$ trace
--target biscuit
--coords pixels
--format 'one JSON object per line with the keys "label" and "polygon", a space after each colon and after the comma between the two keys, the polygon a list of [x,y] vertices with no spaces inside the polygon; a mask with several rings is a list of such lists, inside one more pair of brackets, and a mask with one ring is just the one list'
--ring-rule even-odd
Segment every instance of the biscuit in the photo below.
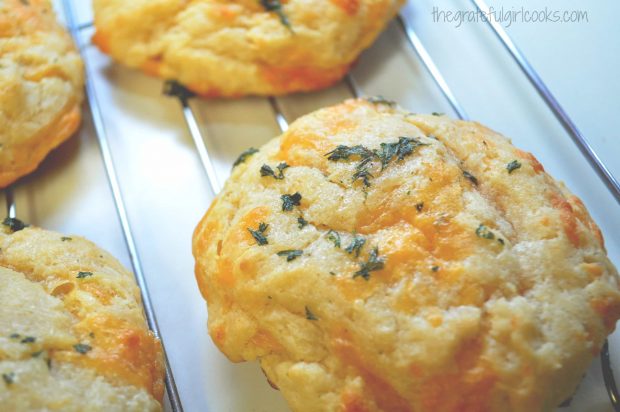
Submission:
{"label": "biscuit", "polygon": [[49,0],[6,0],[0,3],[0,187],[5,187],[20,177],[35,170],[48,153],[73,134],[79,125],[81,117],[80,107],[83,96],[83,75],[81,59],[69,36],[57,22]]}
{"label": "biscuit", "polygon": [[122,63],[160,77],[177,81],[199,94],[205,96],[277,95],[294,92],[315,90],[329,86],[341,79],[362,51],[370,45],[387,23],[397,12],[404,0],[320,0],[316,1],[290,0],[282,3],[278,0],[248,0],[238,1],[204,0],[191,2],[138,0],[130,3],[120,0],[94,0],[95,23],[96,31],[93,41],[103,51]]}
{"label": "biscuit", "polygon": [[[140,295],[132,274],[109,254],[83,238],[28,227],[15,232],[4,225],[0,233],[0,370],[0,411],[50,410],[79,411],[160,411],[163,392],[163,357],[160,343],[147,328],[141,305]],[[9,220],[14,231],[22,228]]]}
{"label": "biscuit", "polygon": [[620,316],[620,295],[617,270],[607,257],[601,233],[580,200],[546,173],[534,156],[514,147],[508,139],[476,122],[456,121],[442,115],[415,115],[381,99],[359,99],[320,110],[296,120],[286,133],[244,156],[194,232],[193,245],[198,285],[209,306],[208,328],[213,341],[232,362],[257,360],[294,411],[549,411],[570,396]]}

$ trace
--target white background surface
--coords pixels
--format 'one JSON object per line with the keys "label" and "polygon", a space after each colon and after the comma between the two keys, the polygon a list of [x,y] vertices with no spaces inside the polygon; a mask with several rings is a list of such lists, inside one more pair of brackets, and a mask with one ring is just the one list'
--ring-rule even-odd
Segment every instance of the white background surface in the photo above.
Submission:
{"label": "white background surface", "polygon": [[[288,411],[279,393],[271,389],[256,364],[232,365],[212,345],[206,331],[206,308],[194,282],[191,243],[192,230],[207,208],[213,195],[183,121],[178,101],[161,96],[162,82],[114,64],[92,46],[84,50],[95,72],[93,76],[121,185],[160,327],[186,411]],[[535,154],[550,174],[564,181],[584,201],[604,232],[611,260],[620,264],[620,209],[485,23],[464,23],[459,29],[450,23],[433,22],[432,6],[445,10],[472,10],[469,1],[412,0],[404,12],[470,116],[512,138],[516,145]],[[508,31],[615,175],[620,177],[620,143],[617,136],[620,125],[620,2],[613,0],[577,1],[564,0],[491,2],[494,6],[587,10],[589,23],[515,23]],[[50,155],[39,170],[16,185],[18,217],[42,227],[89,238],[117,256],[127,267],[131,267],[88,113],[79,134]],[[381,94],[416,112],[452,112],[398,28],[393,22],[372,48],[363,55],[352,73],[365,94]],[[221,182],[225,179],[235,156],[248,146],[258,146],[279,133],[268,102],[258,97],[231,101],[194,101]],[[611,411],[596,360],[571,407],[562,411]],[[289,121],[316,108],[350,97],[346,88],[340,85],[323,92],[279,99]],[[76,0],[82,23],[91,20],[88,1]],[[612,338],[612,357],[620,359],[620,338]]]}

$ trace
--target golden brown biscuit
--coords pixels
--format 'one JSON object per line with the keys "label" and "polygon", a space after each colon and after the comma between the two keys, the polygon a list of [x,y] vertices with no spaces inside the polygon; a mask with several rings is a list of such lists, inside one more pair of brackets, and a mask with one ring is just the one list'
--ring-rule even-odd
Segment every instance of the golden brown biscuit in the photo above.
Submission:
{"label": "golden brown biscuit", "polygon": [[409,114],[388,101],[376,100],[352,100],[313,113],[294,122],[288,131],[241,161],[195,231],[193,242],[197,280],[209,309],[209,331],[216,345],[233,361],[259,360],[270,381],[278,386],[294,411],[548,411],[571,395],[620,315],[620,295],[617,271],[607,257],[600,232],[579,199],[550,177],[532,155],[515,148],[506,138],[477,123],[453,120],[443,116]]}
{"label": "golden brown biscuit", "polygon": [[112,256],[85,239],[34,228],[27,228],[14,232],[6,227],[0,233],[0,355],[0,411],[54,410],[77,411],[160,411],[163,392],[163,361],[160,343],[147,328],[141,306],[140,294],[132,275]]}
{"label": "golden brown biscuit", "polygon": [[20,177],[33,171],[50,151],[72,135],[79,125],[81,117],[80,110],[83,80],[82,62],[69,36],[56,21],[50,2],[46,0],[5,0],[0,3],[0,187],[5,187]]}
{"label": "golden brown biscuit", "polygon": [[241,0],[236,1],[208,0],[185,2],[174,0],[140,0],[128,2],[121,0],[94,0],[96,34],[93,39],[100,49],[120,62],[157,76],[178,81],[197,93],[206,96],[227,96],[280,94],[324,88],[338,81],[344,75],[360,53],[371,44],[388,21],[395,15],[403,0],[321,0],[317,1]]}

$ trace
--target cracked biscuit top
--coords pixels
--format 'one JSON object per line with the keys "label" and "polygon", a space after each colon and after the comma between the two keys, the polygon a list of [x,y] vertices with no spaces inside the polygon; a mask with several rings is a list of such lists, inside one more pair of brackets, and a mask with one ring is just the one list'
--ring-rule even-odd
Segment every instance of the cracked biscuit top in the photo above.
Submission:
{"label": "cracked biscuit top", "polygon": [[79,125],[81,117],[80,110],[83,81],[82,62],[69,36],[57,22],[49,0],[1,0],[0,5],[0,187],[5,187],[20,177],[33,171],[50,151],[72,135]]}
{"label": "cracked biscuit top", "polygon": [[197,281],[208,303],[210,335],[218,347],[233,361],[259,360],[270,381],[278,387],[294,411],[549,411],[571,395],[620,315],[618,273],[607,257],[601,234],[580,200],[546,173],[534,156],[514,147],[508,139],[477,123],[453,120],[443,115],[414,115],[383,99],[359,99],[320,110],[294,121],[289,130],[259,149],[248,150],[237,161],[231,176],[194,232],[193,246]]}
{"label": "cracked biscuit top", "polygon": [[205,96],[271,95],[320,89],[337,82],[348,70],[362,50],[368,47],[398,10],[404,0],[235,0],[207,0],[189,1],[167,0],[136,0],[129,2],[122,0],[94,0],[96,34],[93,40],[100,48],[119,62],[157,76],[178,81],[193,91]]}

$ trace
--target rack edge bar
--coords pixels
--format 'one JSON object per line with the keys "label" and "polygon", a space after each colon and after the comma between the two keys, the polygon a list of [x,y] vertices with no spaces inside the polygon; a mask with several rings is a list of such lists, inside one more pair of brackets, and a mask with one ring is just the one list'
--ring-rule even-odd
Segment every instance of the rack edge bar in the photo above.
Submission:
{"label": "rack edge bar", "polygon": [[469,117],[455,96],[428,52],[412,28],[406,21],[402,15],[398,15],[396,19],[410,44],[437,85],[440,89],[445,98],[446,98],[454,111],[461,120],[468,120]]}
{"label": "rack edge bar", "polygon": [[[486,21],[519,66],[523,72],[542,98],[593,168],[616,200],[620,205],[620,184],[604,164],[587,140],[582,134],[540,77],[523,54],[503,28],[495,21],[488,19]],[[480,12],[488,12],[489,8],[487,4],[482,0],[470,0]]]}
{"label": "rack edge bar", "polygon": [[[145,313],[149,327],[161,341],[161,336],[143,272],[137,249],[126,210],[106,133],[102,114],[91,78],[92,71],[89,62],[85,57],[83,51],[85,45],[81,39],[71,0],[62,0],[63,7],[69,30],[83,58],[85,67],[86,81],[85,88],[92,118],[109,184],[113,197],[118,217],[121,224],[125,241],[130,257],[135,277],[140,289]],[[166,371],[165,384],[173,412],[182,412],[183,410],[170,365],[166,354],[165,347],[162,340],[162,347]]]}

